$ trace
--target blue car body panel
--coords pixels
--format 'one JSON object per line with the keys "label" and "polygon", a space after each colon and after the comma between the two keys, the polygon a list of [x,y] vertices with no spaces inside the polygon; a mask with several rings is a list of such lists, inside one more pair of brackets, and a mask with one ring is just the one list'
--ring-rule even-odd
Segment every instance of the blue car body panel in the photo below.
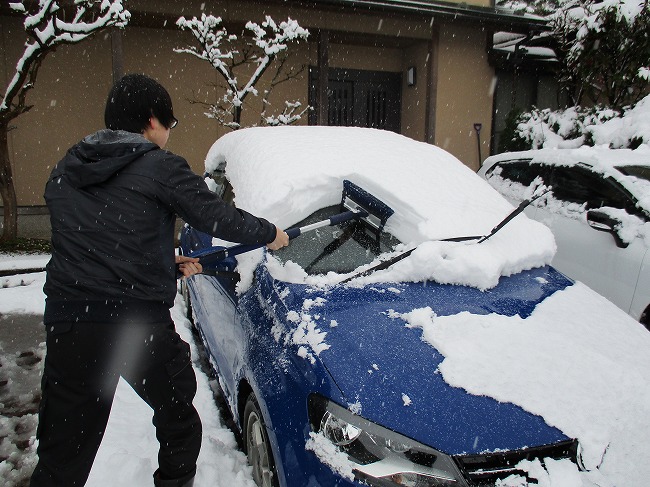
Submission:
{"label": "blue car body panel", "polygon": [[[258,399],[271,440],[281,485],[358,485],[335,474],[304,447],[310,433],[307,405],[308,395],[317,393],[345,406],[356,404],[365,418],[451,455],[518,449],[560,442],[567,439],[560,431],[546,424],[543,419],[509,403],[500,403],[492,398],[472,395],[446,383],[436,369],[444,358],[434,347],[422,340],[422,331],[406,327],[404,321],[389,317],[387,310],[403,313],[428,306],[439,316],[452,315],[465,311],[478,315],[492,313],[527,316],[548,296],[573,283],[549,266],[502,278],[496,288],[483,292],[470,287],[422,283],[374,284],[361,288],[343,286],[321,289],[274,280],[262,263],[255,272],[255,281],[248,291],[238,297],[233,293],[227,277],[200,275],[188,279],[195,319],[237,422],[243,391],[252,390]],[[321,332],[327,332],[324,341],[329,347],[318,354],[291,340],[299,324],[287,318],[290,313],[294,317],[306,312]],[[210,243],[188,228],[182,235],[181,244],[185,252]],[[306,299],[312,302],[321,297],[317,306],[305,307]],[[404,405],[402,394],[409,396],[410,405]]]}

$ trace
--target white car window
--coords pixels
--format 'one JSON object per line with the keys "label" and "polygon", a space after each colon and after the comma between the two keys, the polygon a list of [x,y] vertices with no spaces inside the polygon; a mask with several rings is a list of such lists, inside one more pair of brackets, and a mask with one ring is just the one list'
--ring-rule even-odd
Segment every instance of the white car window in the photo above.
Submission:
{"label": "white car window", "polygon": [[600,175],[580,167],[558,167],[553,172],[551,180],[552,191],[555,198],[566,202],[584,205],[586,209],[609,207],[627,210],[630,206],[630,200],[620,189]]}
{"label": "white car window", "polygon": [[487,176],[489,178],[492,174],[500,176],[502,179],[521,184],[526,187],[530,186],[537,177],[541,177],[546,184],[550,173],[550,169],[547,165],[533,164],[527,160],[520,161],[512,161],[495,166]]}

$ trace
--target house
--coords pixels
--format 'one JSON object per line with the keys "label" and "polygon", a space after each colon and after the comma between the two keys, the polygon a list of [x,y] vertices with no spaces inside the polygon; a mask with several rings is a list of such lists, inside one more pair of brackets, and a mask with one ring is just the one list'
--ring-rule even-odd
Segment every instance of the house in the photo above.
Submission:
{"label": "house", "polygon": [[491,47],[488,51],[489,64],[494,67],[498,82],[494,93],[492,126],[490,146],[492,154],[508,151],[508,146],[503,142],[502,134],[513,117],[534,107],[556,110],[568,104],[567,92],[562,90],[558,77],[559,65],[555,50],[555,43],[550,31],[521,33],[500,31],[493,34]]}
{"label": "house", "polygon": [[[311,33],[307,41],[291,45],[289,63],[304,68],[299,76],[274,88],[268,108],[281,107],[286,99],[298,99],[314,108],[299,123],[378,127],[398,132],[411,138],[441,146],[475,170],[490,151],[497,69],[488,60],[494,33],[504,31],[526,35],[545,29],[544,20],[493,7],[492,0],[472,0],[468,3],[419,0],[218,0],[130,0],[123,2],[133,16],[126,29],[109,31],[76,45],[62,46],[47,56],[40,68],[36,88],[30,92],[28,101],[34,108],[15,120],[15,129],[9,132],[9,145],[19,206],[19,234],[23,236],[47,236],[47,214],[41,194],[51,169],[67,148],[87,134],[103,127],[104,100],[114,80],[126,72],[143,72],[159,80],[171,93],[178,123],[166,148],[185,157],[196,172],[202,172],[204,158],[211,144],[228,129],[205,117],[203,103],[212,102],[223,93],[217,74],[209,64],[173,49],[194,44],[191,35],[175,26],[180,15],[189,18],[206,13],[221,17],[229,33],[240,33],[248,20],[261,23],[267,14],[277,21],[294,19]],[[26,39],[21,19],[4,4],[0,9],[0,32],[1,86],[7,86]],[[262,106],[259,98],[249,97],[242,124],[257,124]]]}

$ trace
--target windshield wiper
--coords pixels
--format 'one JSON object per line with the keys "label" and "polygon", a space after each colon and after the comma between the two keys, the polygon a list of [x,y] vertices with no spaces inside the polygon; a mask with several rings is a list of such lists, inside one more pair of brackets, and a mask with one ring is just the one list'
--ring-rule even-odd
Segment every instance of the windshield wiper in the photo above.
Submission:
{"label": "windshield wiper", "polygon": [[[479,244],[487,240],[497,233],[506,225],[521,213],[533,202],[551,191],[551,188],[548,188],[538,194],[533,193],[532,197],[523,201],[509,214],[491,230],[489,234],[478,236],[472,236],[454,237],[436,240],[436,242],[462,242],[466,241],[477,240]],[[353,275],[339,282],[339,284],[347,283],[353,279],[366,276],[377,271],[384,270],[390,267],[396,263],[408,257],[418,247],[415,247],[392,258],[382,262],[366,270]]]}

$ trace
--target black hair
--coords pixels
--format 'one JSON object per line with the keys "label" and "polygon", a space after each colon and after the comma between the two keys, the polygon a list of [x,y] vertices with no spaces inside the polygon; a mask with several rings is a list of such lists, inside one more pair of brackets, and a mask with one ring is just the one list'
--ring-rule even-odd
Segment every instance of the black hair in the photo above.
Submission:
{"label": "black hair", "polygon": [[155,80],[143,74],[127,74],[114,84],[108,96],[104,115],[106,127],[113,130],[122,130],[141,134],[147,126],[152,115],[158,119],[163,126],[170,128],[175,119],[173,113],[172,102],[169,94],[165,88]]}

